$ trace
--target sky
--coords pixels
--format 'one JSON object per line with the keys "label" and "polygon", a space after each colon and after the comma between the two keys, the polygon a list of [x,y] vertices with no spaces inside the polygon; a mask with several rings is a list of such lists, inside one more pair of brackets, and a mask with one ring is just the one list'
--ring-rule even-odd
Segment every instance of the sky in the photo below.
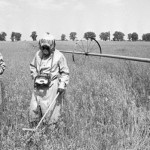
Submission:
{"label": "sky", "polygon": [[122,31],[125,35],[125,39],[127,38],[127,34],[135,32],[139,35],[139,39],[141,39],[142,35],[146,33],[150,33],[150,10],[149,12],[150,4],[150,0],[0,0],[0,32],[6,32],[7,35],[6,40],[10,40],[11,32],[18,32],[22,34],[21,40],[32,40],[30,36],[33,31],[36,31],[39,39],[45,32],[51,33],[56,39],[60,39],[62,34],[65,34],[68,40],[70,32],[77,32],[77,39],[82,39],[85,32],[91,31],[95,33],[98,40],[101,32],[106,32],[110,31],[111,37],[112,39],[114,31]]}

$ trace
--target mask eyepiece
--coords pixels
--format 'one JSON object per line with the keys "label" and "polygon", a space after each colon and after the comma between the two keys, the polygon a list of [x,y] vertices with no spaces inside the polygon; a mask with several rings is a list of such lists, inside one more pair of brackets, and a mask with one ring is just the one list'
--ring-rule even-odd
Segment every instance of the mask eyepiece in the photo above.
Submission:
{"label": "mask eyepiece", "polygon": [[50,48],[49,46],[43,45],[42,48],[42,50],[48,50],[49,52]]}

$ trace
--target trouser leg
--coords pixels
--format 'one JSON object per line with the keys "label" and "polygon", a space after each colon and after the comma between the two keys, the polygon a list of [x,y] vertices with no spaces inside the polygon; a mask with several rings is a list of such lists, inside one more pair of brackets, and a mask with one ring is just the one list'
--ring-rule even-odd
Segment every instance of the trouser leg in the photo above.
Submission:
{"label": "trouser leg", "polygon": [[42,97],[41,97],[40,101],[41,111],[42,109],[42,114],[44,115],[49,107],[51,104],[51,106],[48,113],[45,118],[47,123],[50,124],[57,121],[58,117],[60,114],[60,106],[58,105],[56,105],[55,109],[54,107],[56,103],[56,99],[53,103],[53,101],[57,94],[58,85],[58,81],[56,79],[54,82],[53,80],[52,86],[44,92],[42,93],[47,93]]}
{"label": "trouser leg", "polygon": [[58,96],[59,102],[59,104],[58,102],[55,108],[54,108],[56,101],[56,99],[54,103],[52,103],[57,94],[58,84],[57,80],[55,80],[52,85],[49,89],[46,89],[36,90],[35,93],[32,94],[32,97],[30,107],[30,117],[32,121],[37,120],[37,117],[38,119],[39,115],[35,114],[35,111],[37,107],[37,105],[36,94],[40,105],[42,113],[42,115],[44,115],[51,104],[51,107],[49,111],[44,120],[49,124],[53,123],[58,122],[59,117],[60,118],[62,102],[62,97],[64,96],[60,95]]}
{"label": "trouser leg", "polygon": [[29,113],[29,118],[30,126],[32,127],[36,126],[39,121],[41,119],[40,116],[41,118],[40,113],[39,111],[41,111],[37,109],[40,109],[37,107],[39,107],[36,99],[36,95],[33,93],[32,92],[32,96],[30,104]]}

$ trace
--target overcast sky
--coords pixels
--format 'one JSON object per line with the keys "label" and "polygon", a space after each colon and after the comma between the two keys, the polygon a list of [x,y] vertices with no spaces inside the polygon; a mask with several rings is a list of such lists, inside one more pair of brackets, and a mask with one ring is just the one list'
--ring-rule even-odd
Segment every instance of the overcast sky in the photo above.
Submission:
{"label": "overcast sky", "polygon": [[137,32],[140,39],[142,34],[146,33],[150,33],[150,0],[0,0],[0,32],[5,31],[7,34],[7,40],[9,40],[12,31],[16,32],[20,32],[22,35],[22,40],[31,40],[30,36],[33,30],[37,32],[38,38],[45,32],[49,32],[54,35],[56,39],[60,39],[61,34],[65,34],[68,39],[70,32],[76,32],[78,39],[82,38],[85,32],[92,31],[96,33],[98,39],[100,33],[110,31],[111,35],[116,31],[120,31],[124,33],[126,38],[128,33]]}

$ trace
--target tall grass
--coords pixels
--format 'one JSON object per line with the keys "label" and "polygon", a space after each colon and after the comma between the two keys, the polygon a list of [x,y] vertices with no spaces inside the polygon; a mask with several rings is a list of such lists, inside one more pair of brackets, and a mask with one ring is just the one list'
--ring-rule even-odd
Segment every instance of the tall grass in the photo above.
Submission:
{"label": "tall grass", "polygon": [[[60,130],[53,130],[49,127],[44,130],[40,130],[33,136],[33,140],[30,149],[53,150],[117,150],[131,149],[134,150],[148,150],[150,141],[149,134],[150,114],[149,116],[150,105],[145,93],[150,87],[149,83],[150,79],[150,73],[149,64],[120,60],[101,58],[87,59],[86,64],[80,65],[74,64],[71,57],[69,54],[65,54],[70,70],[70,83],[67,90],[66,97],[64,101],[64,107],[62,112],[63,120],[60,125]],[[0,146],[2,150],[23,150],[28,147],[24,140],[29,136],[27,132],[22,131],[22,128],[28,126],[28,114],[27,114],[33,88],[33,84],[31,78],[30,78],[29,65],[37,49],[37,42],[0,42],[0,52],[3,54],[7,67],[5,72],[2,76],[1,80],[5,86],[4,92],[3,115],[1,115],[1,122],[0,127],[1,141]],[[115,54],[145,57],[149,57],[149,49],[150,43],[138,42],[134,43],[130,42],[101,42],[103,53]],[[57,49],[72,50],[73,48],[73,44],[69,42],[57,42]]]}

